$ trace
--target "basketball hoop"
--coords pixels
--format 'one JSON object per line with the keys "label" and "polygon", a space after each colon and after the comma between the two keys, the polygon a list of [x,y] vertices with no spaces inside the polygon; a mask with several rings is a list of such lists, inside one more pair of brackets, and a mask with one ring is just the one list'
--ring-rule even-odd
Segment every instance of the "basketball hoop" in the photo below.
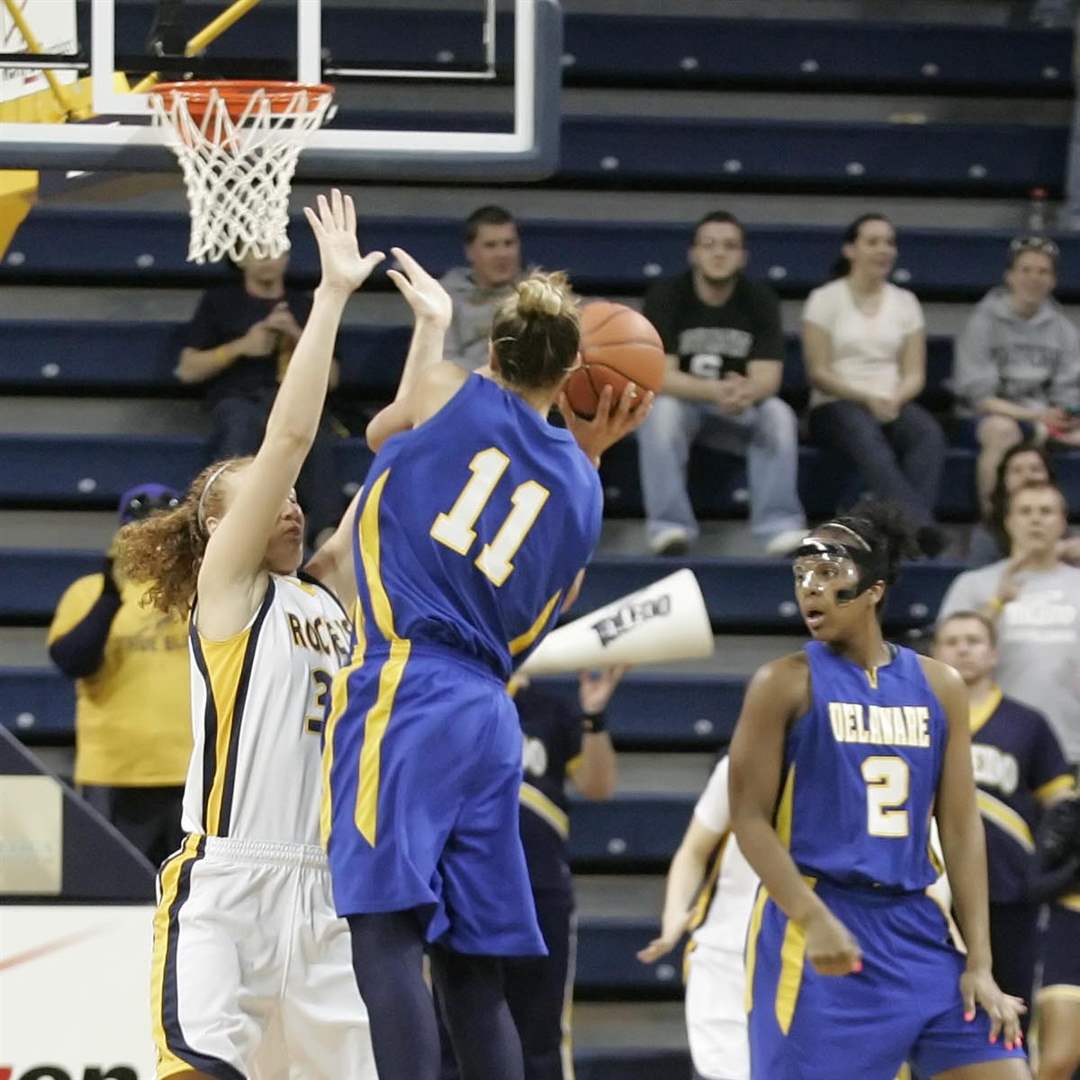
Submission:
{"label": "basketball hoop", "polygon": [[190,205],[191,229],[188,259],[199,263],[219,260],[227,255],[236,260],[246,257],[273,258],[290,249],[287,234],[289,192],[298,157],[309,135],[324,122],[334,93],[330,85],[255,81],[195,81],[158,84],[150,93],[153,121],[165,134],[167,144],[180,161]]}

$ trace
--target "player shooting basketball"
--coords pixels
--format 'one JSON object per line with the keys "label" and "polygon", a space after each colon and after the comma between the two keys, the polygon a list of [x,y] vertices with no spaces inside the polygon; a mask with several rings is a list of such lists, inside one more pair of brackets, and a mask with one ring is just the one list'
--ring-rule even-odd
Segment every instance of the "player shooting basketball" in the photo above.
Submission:
{"label": "player shooting basketball", "polygon": [[570,431],[550,425],[546,418],[578,360],[580,333],[576,301],[560,275],[534,275],[517,285],[495,316],[488,366],[473,375],[441,359],[450,300],[434,280],[414,272],[393,277],[416,313],[418,339],[426,343],[406,363],[396,400],[371,422],[367,439],[377,453],[357,512],[358,655],[335,679],[325,752],[330,785],[325,820],[337,910],[350,919],[356,974],[370,1017],[379,1075],[396,1080],[435,1080],[439,1073],[439,1037],[432,999],[422,977],[421,956],[428,947],[462,1080],[522,1080],[522,1048],[502,991],[498,957],[544,955],[518,830],[518,803],[522,774],[521,732],[505,686],[513,666],[541,640],[576,587],[599,537],[603,498],[595,466],[602,452],[643,421],[653,399],[628,386],[613,409],[613,389],[606,386],[592,422],[563,409]]}

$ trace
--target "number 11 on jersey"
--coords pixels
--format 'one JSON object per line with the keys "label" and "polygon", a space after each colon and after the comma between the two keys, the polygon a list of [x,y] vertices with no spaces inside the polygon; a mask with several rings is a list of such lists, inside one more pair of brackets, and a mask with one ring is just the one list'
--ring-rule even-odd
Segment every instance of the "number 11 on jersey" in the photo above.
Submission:
{"label": "number 11 on jersey", "polygon": [[[472,475],[461,491],[449,512],[438,514],[429,533],[434,539],[463,556],[467,556],[477,538],[474,526],[510,463],[510,459],[494,446],[474,454],[469,466]],[[494,585],[501,586],[514,570],[512,559],[524,541],[551,493],[536,481],[529,480],[517,486],[511,496],[512,510],[504,520],[492,540],[485,543],[474,563]]]}

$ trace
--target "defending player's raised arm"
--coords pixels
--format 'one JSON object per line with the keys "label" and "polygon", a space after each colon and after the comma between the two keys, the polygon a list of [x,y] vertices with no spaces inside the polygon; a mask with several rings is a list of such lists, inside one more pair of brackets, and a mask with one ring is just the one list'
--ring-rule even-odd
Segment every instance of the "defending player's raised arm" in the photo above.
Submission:
{"label": "defending player's raised arm", "polygon": [[780,794],[785,741],[788,722],[808,707],[809,675],[804,654],[793,654],[763,666],[755,674],[748,687],[731,746],[730,798],[733,825],[739,846],[773,900],[805,933],[808,957],[819,974],[842,975],[861,969],[861,954],[856,942],[808,885],[772,825]]}
{"label": "defending player's raised arm", "polygon": [[400,269],[389,269],[388,274],[414,313],[414,327],[408,352],[394,401],[376,415],[368,425],[366,436],[369,447],[376,452],[391,435],[410,429],[429,417],[451,398],[469,374],[456,364],[443,361],[444,339],[452,318],[452,300],[442,285],[402,248],[391,248]]}
{"label": "defending player's raised arm", "polygon": [[974,1019],[976,1003],[984,1008],[991,1018],[991,1042],[1003,1034],[1007,1050],[1020,1043],[1020,1016],[1026,1009],[1021,1001],[1003,993],[993,980],[989,928],[988,889],[985,836],[978,808],[972,768],[968,693],[962,679],[950,666],[925,657],[921,661],[925,675],[947,716],[948,736],[937,793],[935,812],[957,920],[967,951],[967,964],[960,981],[966,1019]]}
{"label": "defending player's raised arm", "polygon": [[335,189],[329,199],[320,194],[316,211],[304,209],[319,247],[322,275],[305,328],[294,351],[269,416],[265,436],[251,466],[241,474],[230,510],[218,521],[207,521],[212,532],[199,573],[200,625],[206,615],[214,622],[213,636],[237,632],[245,623],[261,599],[254,590],[265,555],[267,541],[314,439],[325,403],[335,338],[347,300],[384,257],[380,251],[361,256],[357,245],[355,208],[351,199]]}

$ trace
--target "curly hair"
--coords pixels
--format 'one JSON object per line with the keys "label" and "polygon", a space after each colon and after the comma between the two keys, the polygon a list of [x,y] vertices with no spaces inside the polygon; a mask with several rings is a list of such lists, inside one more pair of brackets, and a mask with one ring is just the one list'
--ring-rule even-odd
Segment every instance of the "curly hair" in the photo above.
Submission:
{"label": "curly hair", "polygon": [[121,573],[131,580],[149,583],[146,602],[164,613],[187,619],[191,609],[199,571],[209,537],[206,522],[208,518],[221,515],[224,509],[224,488],[219,482],[222,476],[232,473],[252,462],[252,457],[240,457],[217,462],[203,469],[191,483],[180,506],[173,510],[156,513],[122,527],[117,538],[117,562]]}

